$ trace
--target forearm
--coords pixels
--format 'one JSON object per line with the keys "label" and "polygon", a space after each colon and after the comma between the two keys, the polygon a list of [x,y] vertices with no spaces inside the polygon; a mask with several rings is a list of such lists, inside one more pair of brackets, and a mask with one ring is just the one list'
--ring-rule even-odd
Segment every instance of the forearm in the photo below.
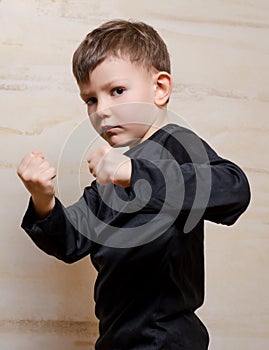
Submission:
{"label": "forearm", "polygon": [[36,217],[40,220],[41,220],[48,216],[50,212],[51,212],[55,205],[55,197],[54,195],[48,196],[36,195],[32,195],[32,200],[36,215]]}
{"label": "forearm", "polygon": [[67,263],[72,263],[82,258],[90,253],[92,242],[87,237],[82,235],[72,224],[66,214],[65,209],[56,197],[54,207],[46,217],[42,219],[36,217],[36,212],[32,198],[30,201],[29,205],[22,222],[22,227],[33,241],[42,251],[59,259]]}
{"label": "forearm", "polygon": [[192,211],[199,212],[201,217],[208,220],[229,225],[235,222],[236,220],[248,206],[250,195],[249,185],[246,177],[240,168],[231,162],[220,158],[210,164],[199,164],[187,163],[179,165],[175,160],[163,160],[151,162],[141,159],[137,159],[133,160],[132,186],[138,179],[145,178],[152,186],[152,196],[155,197],[154,203],[159,203],[160,210],[165,201],[168,207],[182,215],[188,215]]}
{"label": "forearm", "polygon": [[239,166],[227,160],[220,160],[215,164],[211,164],[211,170],[212,176],[210,197],[208,205],[205,212],[205,219],[218,223],[229,225],[233,224],[248,207],[250,200],[250,187],[246,176]]}

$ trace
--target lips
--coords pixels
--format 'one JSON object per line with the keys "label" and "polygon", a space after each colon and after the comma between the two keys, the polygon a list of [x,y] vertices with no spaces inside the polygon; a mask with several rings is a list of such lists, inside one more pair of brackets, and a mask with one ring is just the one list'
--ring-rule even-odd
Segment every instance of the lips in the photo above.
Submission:
{"label": "lips", "polygon": [[101,128],[101,132],[104,133],[112,133],[113,131],[117,131],[115,130],[121,127],[118,125],[107,125],[102,127]]}

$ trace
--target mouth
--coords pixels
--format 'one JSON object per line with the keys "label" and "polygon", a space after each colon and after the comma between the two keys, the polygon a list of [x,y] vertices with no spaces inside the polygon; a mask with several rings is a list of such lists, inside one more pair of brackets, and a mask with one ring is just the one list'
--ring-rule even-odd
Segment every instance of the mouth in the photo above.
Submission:
{"label": "mouth", "polygon": [[102,134],[107,133],[112,133],[121,127],[118,125],[107,125],[102,127],[101,128],[101,132]]}

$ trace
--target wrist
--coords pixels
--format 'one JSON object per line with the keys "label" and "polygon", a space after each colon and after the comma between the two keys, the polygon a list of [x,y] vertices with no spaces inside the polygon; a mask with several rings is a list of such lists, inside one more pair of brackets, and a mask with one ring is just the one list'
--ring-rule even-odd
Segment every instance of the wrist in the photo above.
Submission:
{"label": "wrist", "polygon": [[55,203],[55,196],[53,195],[41,195],[35,196],[37,195],[32,195],[32,200],[33,204],[36,214],[39,219],[43,219],[51,212],[54,207]]}
{"label": "wrist", "polygon": [[115,178],[116,178],[116,181],[114,181],[115,184],[120,186],[123,187],[128,187],[131,185],[131,181],[132,167],[131,159],[126,157],[126,161],[125,159],[124,162],[122,162],[117,170]]}

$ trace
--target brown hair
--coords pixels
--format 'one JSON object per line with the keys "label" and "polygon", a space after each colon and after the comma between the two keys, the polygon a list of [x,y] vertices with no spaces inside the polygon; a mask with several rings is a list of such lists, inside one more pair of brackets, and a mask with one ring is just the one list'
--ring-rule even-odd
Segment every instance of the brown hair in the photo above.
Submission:
{"label": "brown hair", "polygon": [[170,60],[168,51],[166,45],[154,28],[142,22],[136,22],[124,20],[113,20],[103,24],[89,33],[87,35],[75,52],[73,56],[73,73],[78,83],[86,83],[90,80],[89,76],[92,71],[109,56],[120,57],[126,57],[133,63],[142,64],[148,69],[156,68],[159,71],[165,71],[170,73]]}

